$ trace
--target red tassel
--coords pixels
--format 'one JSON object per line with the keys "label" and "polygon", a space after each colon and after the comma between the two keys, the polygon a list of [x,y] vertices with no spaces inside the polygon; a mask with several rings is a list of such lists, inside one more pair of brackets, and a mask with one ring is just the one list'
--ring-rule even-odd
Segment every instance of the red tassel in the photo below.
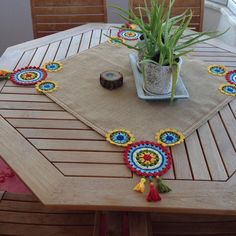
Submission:
{"label": "red tassel", "polygon": [[146,198],[147,201],[160,201],[161,199],[161,198],[156,189],[153,183],[151,181],[150,186],[150,190]]}

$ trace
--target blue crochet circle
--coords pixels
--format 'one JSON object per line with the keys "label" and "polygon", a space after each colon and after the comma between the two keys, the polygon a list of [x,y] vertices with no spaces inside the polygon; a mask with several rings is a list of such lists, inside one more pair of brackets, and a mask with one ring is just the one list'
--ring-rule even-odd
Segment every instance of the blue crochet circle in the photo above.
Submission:
{"label": "blue crochet circle", "polygon": [[210,69],[211,72],[216,75],[224,75],[225,71],[226,73],[225,69],[221,68],[223,67],[217,66],[211,66]]}
{"label": "blue crochet circle", "polygon": [[115,142],[113,143],[121,144],[125,144],[130,141],[130,137],[129,134],[124,131],[116,131],[112,133],[110,137],[111,141]]}
{"label": "blue crochet circle", "polygon": [[41,83],[39,86],[40,89],[44,91],[47,91],[51,90],[55,88],[55,84],[54,83],[45,81],[46,82]]}
{"label": "blue crochet circle", "polygon": [[173,144],[179,141],[180,140],[180,136],[176,133],[171,131],[169,131],[162,133],[160,136],[160,141],[167,144]]}
{"label": "blue crochet circle", "polygon": [[47,63],[45,66],[45,68],[49,71],[55,71],[59,69],[61,68],[59,67],[61,67],[59,63],[55,62],[49,62],[51,63]]}
{"label": "blue crochet circle", "polygon": [[230,95],[236,95],[236,88],[234,86],[228,85],[226,85],[222,87],[222,90],[226,93]]}
{"label": "blue crochet circle", "polygon": [[139,33],[131,30],[125,29],[124,30],[120,30],[118,33],[118,37],[122,38],[126,40],[135,40],[140,39],[138,38],[142,35]]}

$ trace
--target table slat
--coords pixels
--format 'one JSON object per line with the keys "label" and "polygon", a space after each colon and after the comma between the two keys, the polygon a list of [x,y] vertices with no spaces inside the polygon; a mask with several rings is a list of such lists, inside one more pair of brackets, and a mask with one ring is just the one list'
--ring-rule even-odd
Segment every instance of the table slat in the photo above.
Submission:
{"label": "table slat", "polygon": [[80,33],[79,35],[73,36],[72,39],[67,55],[68,57],[71,56],[76,55],[78,51],[81,40],[82,35]]}
{"label": "table slat", "polygon": [[46,143],[44,139],[29,139],[31,143],[35,145],[38,149],[57,150],[78,150],[97,151],[120,151],[124,149],[120,148],[119,148],[113,145],[112,145],[105,141],[90,141],[90,145],[88,145],[88,141],[80,140],[66,140],[68,141],[62,140],[48,139],[47,138]]}
{"label": "table slat", "polygon": [[180,145],[178,145],[172,148],[172,152],[173,160],[175,168],[176,176],[177,179],[183,179],[192,180],[193,178],[191,170],[189,163],[188,155],[185,148],[185,144],[184,143]]}
{"label": "table slat", "polygon": [[232,157],[235,157],[235,151],[230,140],[228,135],[220,118],[219,114],[216,115],[216,116],[212,118],[209,122],[212,132],[216,141],[217,146],[220,153],[227,169],[228,174],[231,175],[236,169],[236,159]]}
{"label": "table slat", "polygon": [[233,145],[235,150],[236,150],[236,127],[235,123],[236,119],[234,116],[234,115],[230,109],[229,106],[225,106],[225,108],[220,111],[220,114],[225,127]]}
{"label": "table slat", "polygon": [[123,164],[124,162],[123,163],[122,153],[113,153],[103,152],[79,151],[40,151],[52,162],[62,162],[67,163],[71,162],[78,163],[104,163]]}
{"label": "table slat", "polygon": [[43,111],[47,110],[52,111],[62,111],[62,108],[57,105],[58,104],[52,103],[45,103],[33,102],[35,103],[29,102],[25,102],[19,101],[21,102],[7,101],[0,101],[0,109],[15,110],[15,109],[18,110],[39,110]]}
{"label": "table slat", "polygon": [[32,66],[41,66],[41,64],[46,53],[48,49],[49,45],[44,45],[44,46],[37,48],[36,53],[35,52],[34,56],[29,65]]}
{"label": "table slat", "polygon": [[201,142],[202,148],[208,164],[210,173],[213,180],[226,180],[228,177],[225,169],[224,164],[217,148],[215,142],[208,124],[204,124],[203,126],[198,129],[199,135]]}
{"label": "table slat", "polygon": [[54,59],[56,61],[58,61],[64,59],[66,56],[71,42],[72,38],[67,38],[63,40],[62,40],[59,46],[59,48]]}
{"label": "table slat", "polygon": [[92,34],[92,31],[88,31],[88,32],[83,33],[81,40],[81,44],[80,45],[78,53],[79,51],[79,53],[89,48],[90,43]]}
{"label": "table slat", "polygon": [[21,118],[42,119],[61,119],[74,120],[75,118],[75,117],[68,113],[64,111],[45,111],[23,110],[0,110],[0,114],[5,117],[8,118]]}
{"label": "table slat", "polygon": [[188,152],[188,156],[191,164],[191,168],[193,172],[193,176],[195,180],[210,180],[211,178],[208,169],[206,161],[197,135],[197,133],[195,130],[186,140],[186,144]]}
{"label": "table slat", "polygon": [[56,42],[50,44],[46,53],[42,62],[42,64],[43,64],[49,61],[53,61],[60,45],[60,41],[56,41]]}
{"label": "table slat", "polygon": [[126,168],[124,164],[107,164],[103,163],[99,164],[95,163],[66,163],[54,163],[54,164],[64,175],[69,176],[76,176],[97,177],[106,177],[113,178],[111,177],[128,178],[132,178],[132,174],[130,170]]}

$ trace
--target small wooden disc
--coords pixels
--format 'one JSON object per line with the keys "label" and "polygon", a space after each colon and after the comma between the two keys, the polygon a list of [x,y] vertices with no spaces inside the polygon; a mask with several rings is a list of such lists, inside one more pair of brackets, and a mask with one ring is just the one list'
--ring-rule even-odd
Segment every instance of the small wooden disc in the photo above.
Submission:
{"label": "small wooden disc", "polygon": [[115,89],[122,86],[123,84],[123,76],[120,72],[114,71],[106,71],[100,74],[100,83],[104,88],[111,89],[109,90]]}

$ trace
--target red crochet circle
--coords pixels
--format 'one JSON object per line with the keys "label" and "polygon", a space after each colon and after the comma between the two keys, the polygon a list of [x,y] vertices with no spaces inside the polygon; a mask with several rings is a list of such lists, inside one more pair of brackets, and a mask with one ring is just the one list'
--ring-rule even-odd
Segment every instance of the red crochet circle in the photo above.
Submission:
{"label": "red crochet circle", "polygon": [[[166,148],[161,145],[154,142],[146,141],[139,141],[141,142],[136,142],[130,145],[125,149],[124,154],[124,161],[127,167],[133,172],[140,176],[148,177],[152,177],[161,176],[167,172],[170,169],[172,161],[172,157],[168,150]],[[129,153],[132,148],[140,146],[141,145],[151,145],[156,147],[160,149],[165,155],[166,161],[166,165],[160,170],[153,173],[145,170],[140,171],[138,168],[135,168],[130,164],[129,159]]]}
{"label": "red crochet circle", "polygon": [[[33,85],[46,79],[47,78],[47,74],[46,70],[43,69],[39,67],[33,66],[27,66],[29,67],[25,67],[14,71],[11,75],[9,79],[14,83],[16,84],[28,86],[26,85]],[[30,81],[26,83],[18,81],[16,81],[14,77],[16,73],[26,70],[28,69],[33,69],[41,71],[41,72],[43,75],[41,78],[34,82],[30,82]]]}

